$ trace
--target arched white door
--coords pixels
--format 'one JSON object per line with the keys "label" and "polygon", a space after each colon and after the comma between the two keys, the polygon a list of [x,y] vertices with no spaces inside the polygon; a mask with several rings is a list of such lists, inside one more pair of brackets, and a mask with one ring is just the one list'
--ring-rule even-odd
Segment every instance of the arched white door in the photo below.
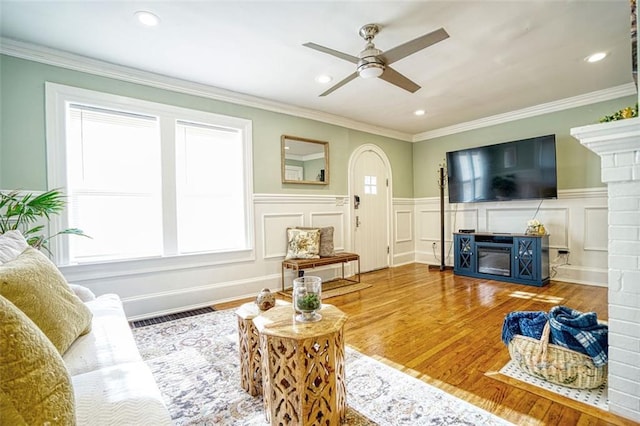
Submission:
{"label": "arched white door", "polygon": [[350,178],[352,224],[355,252],[360,255],[361,271],[365,272],[388,267],[390,254],[389,229],[390,181],[390,166],[385,154],[375,145],[362,145],[352,156]]}

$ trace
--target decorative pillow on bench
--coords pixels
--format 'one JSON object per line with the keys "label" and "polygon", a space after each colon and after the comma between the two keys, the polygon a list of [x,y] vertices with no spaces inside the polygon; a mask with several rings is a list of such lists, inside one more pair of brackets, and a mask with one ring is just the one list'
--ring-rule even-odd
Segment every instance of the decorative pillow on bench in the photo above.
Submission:
{"label": "decorative pillow on bench", "polygon": [[295,227],[295,229],[302,229],[307,230],[320,229],[319,257],[330,257],[335,256],[334,243],[334,226],[329,226],[327,227],[316,228],[308,227]]}
{"label": "decorative pillow on bench", "polygon": [[285,259],[314,259],[319,258],[320,236],[320,230],[316,228],[312,229],[288,228],[287,231],[287,253]]}

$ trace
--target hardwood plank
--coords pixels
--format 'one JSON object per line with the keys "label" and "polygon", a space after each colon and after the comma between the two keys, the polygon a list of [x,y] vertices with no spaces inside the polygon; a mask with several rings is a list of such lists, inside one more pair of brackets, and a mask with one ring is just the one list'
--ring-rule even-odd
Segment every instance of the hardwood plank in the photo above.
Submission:
{"label": "hardwood plank", "polygon": [[[596,408],[564,398],[533,391],[505,380],[488,377],[486,373],[498,371],[509,359],[509,352],[500,339],[503,319],[511,311],[534,310],[548,311],[552,306],[562,304],[581,311],[595,311],[599,319],[608,320],[607,288],[552,281],[543,288],[490,280],[456,276],[450,271],[429,270],[428,265],[415,263],[362,274],[361,282],[372,284],[370,288],[326,300],[350,315],[345,327],[345,343],[360,351],[518,425],[577,425],[632,425],[636,423]],[[233,308],[248,300],[247,299],[216,305],[217,309]]]}

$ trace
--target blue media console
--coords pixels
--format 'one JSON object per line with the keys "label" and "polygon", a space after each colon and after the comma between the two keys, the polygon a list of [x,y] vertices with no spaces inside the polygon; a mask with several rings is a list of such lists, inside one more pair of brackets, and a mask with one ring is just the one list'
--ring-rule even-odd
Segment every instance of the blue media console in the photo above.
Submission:
{"label": "blue media console", "polygon": [[504,281],[541,287],[550,281],[548,235],[536,236],[521,234],[495,233],[454,233],[454,273],[460,275]]}

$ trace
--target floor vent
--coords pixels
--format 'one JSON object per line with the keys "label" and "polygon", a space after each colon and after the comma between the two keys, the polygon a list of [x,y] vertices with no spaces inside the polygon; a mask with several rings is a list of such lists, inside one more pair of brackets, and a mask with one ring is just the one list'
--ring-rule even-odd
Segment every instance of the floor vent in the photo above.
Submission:
{"label": "floor vent", "polygon": [[129,323],[131,328],[138,328],[156,324],[158,324],[183,318],[190,317],[207,313],[213,312],[216,310],[211,307],[206,307],[202,308],[196,309],[193,310],[166,315],[161,316],[137,321],[133,321]]}

